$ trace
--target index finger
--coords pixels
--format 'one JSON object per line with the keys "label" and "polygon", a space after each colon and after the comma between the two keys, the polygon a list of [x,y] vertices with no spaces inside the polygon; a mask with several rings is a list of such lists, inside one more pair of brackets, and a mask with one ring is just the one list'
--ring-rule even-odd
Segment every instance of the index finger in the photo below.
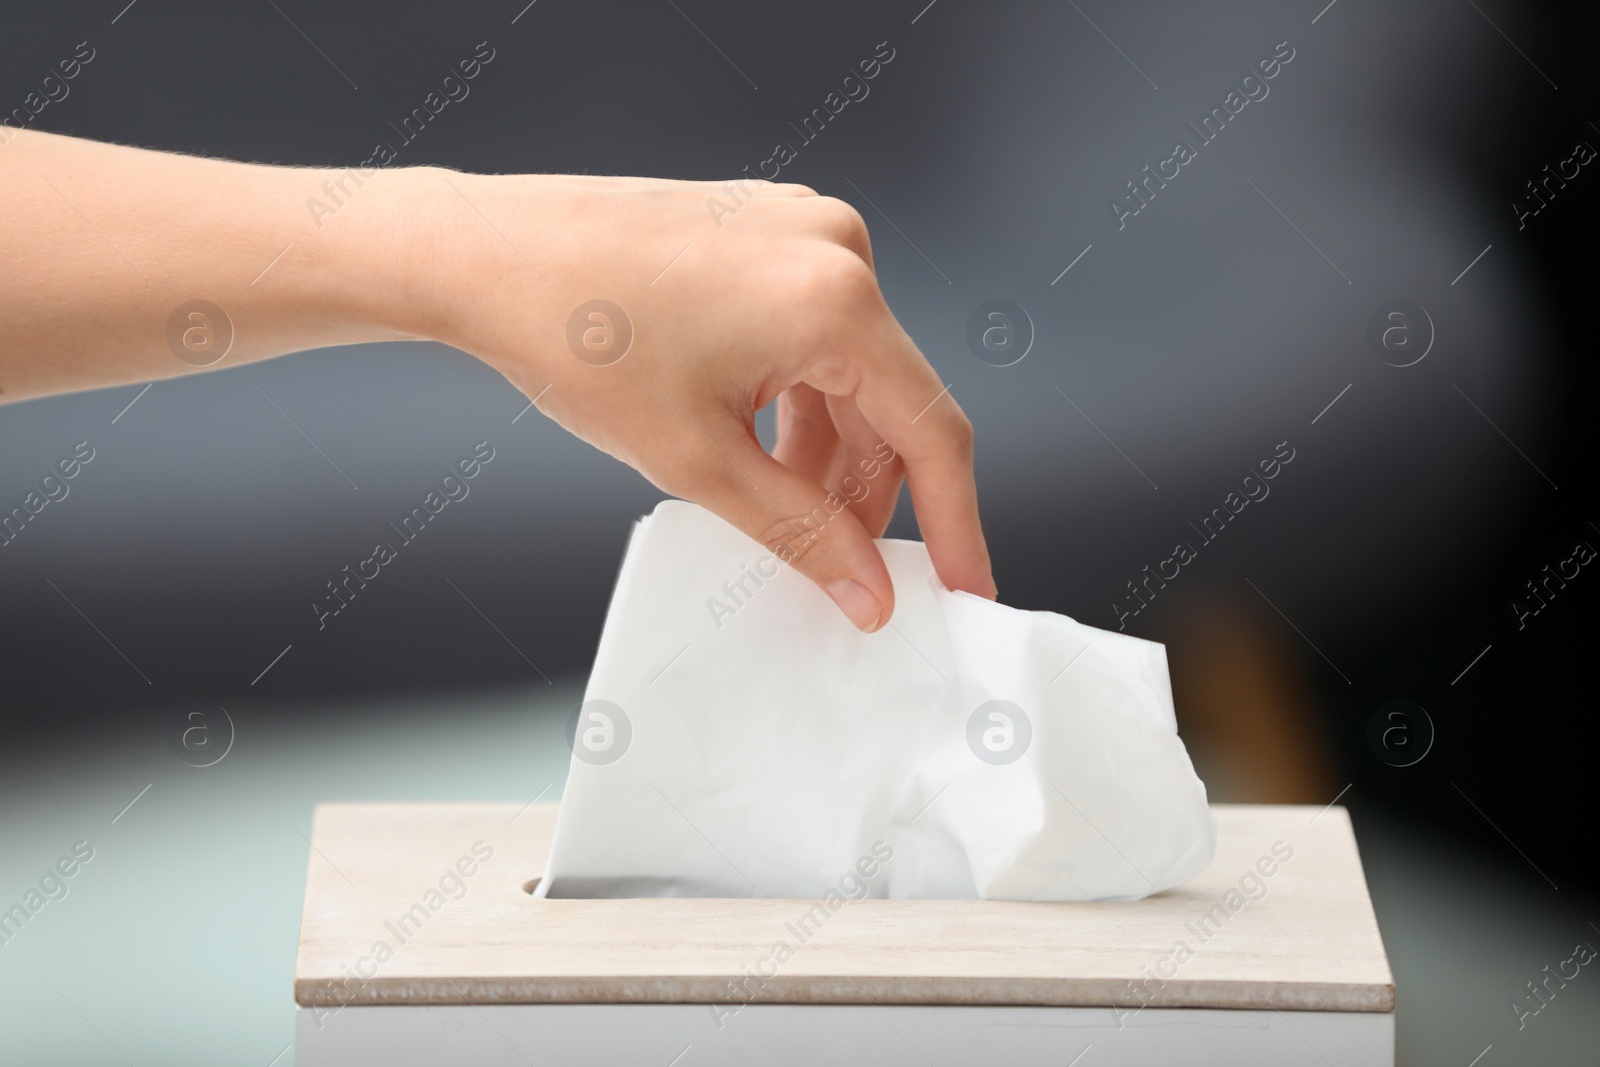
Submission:
{"label": "index finger", "polygon": [[997,596],[990,559],[979,516],[974,473],[972,425],[950,393],[950,385],[943,383],[893,316],[886,316],[883,341],[866,357],[855,395],[857,406],[866,419],[902,458],[918,524],[939,576],[948,589],[966,591],[992,600]]}

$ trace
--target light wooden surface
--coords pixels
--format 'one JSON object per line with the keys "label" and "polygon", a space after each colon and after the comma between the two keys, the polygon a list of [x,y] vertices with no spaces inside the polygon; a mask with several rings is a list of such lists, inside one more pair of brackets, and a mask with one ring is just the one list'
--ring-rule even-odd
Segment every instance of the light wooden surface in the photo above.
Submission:
{"label": "light wooden surface", "polygon": [[[481,804],[326,804],[316,810],[294,993],[301,1006],[572,1003],[698,1003],[735,1009],[744,998],[766,1003],[1023,1005],[1140,1007],[1140,995],[1129,982],[1143,982],[1150,1008],[1235,1008],[1351,1012],[1393,1012],[1393,987],[1347,814],[1340,807],[1218,806],[1218,853],[1209,870],[1186,886],[1134,903],[1074,904],[965,901],[852,901],[831,913],[803,944],[794,930],[814,901],[751,899],[542,900],[530,897],[523,886],[539,876],[554,823],[555,805]],[[1294,852],[1271,876],[1245,880],[1256,897],[1229,912],[1226,895],[1281,841]],[[730,986],[758,969],[772,976],[737,997]],[[1179,940],[1193,953],[1181,966],[1170,954]],[[780,965],[771,955],[780,940],[794,950]],[[448,875],[464,857],[472,876]],[[395,923],[408,910],[417,917],[402,931]],[[473,844],[493,857],[475,866]]]}

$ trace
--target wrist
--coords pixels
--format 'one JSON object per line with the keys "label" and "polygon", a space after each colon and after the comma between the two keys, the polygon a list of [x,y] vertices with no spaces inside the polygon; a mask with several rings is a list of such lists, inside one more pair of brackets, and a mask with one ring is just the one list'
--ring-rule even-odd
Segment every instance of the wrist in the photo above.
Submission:
{"label": "wrist", "polygon": [[[345,188],[354,188],[357,193],[340,205],[339,217],[322,220],[327,250],[326,276],[349,316],[382,335],[397,338],[437,340],[455,345],[458,332],[454,325],[456,299],[449,290],[464,268],[458,222],[438,193],[450,194],[440,168],[418,167],[378,170],[367,176],[352,171],[326,172],[332,182],[346,177]],[[353,173],[363,181],[358,188],[348,176]],[[451,174],[453,182],[470,177]]]}
{"label": "wrist", "polygon": [[372,231],[359,242],[371,283],[372,313],[389,327],[407,336],[438,341],[481,358],[524,387],[529,371],[541,378],[547,352],[556,350],[565,321],[552,279],[559,269],[548,253],[559,246],[562,207],[541,176],[502,176],[467,174],[434,166],[384,172],[387,181],[378,210],[371,214]]}

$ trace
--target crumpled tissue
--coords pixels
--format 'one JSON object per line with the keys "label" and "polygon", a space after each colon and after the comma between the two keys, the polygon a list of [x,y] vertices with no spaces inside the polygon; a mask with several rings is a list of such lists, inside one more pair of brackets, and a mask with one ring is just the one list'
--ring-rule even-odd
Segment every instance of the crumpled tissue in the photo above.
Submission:
{"label": "crumpled tissue", "polygon": [[571,732],[573,755],[540,897],[880,897],[1052,901],[1133,900],[1181,884],[1207,868],[1215,846],[1215,821],[1176,728],[1164,646],[1046,612],[1022,611],[943,587],[921,542],[878,541],[894,583],[898,605],[889,623],[872,635],[859,633],[821,590],[758,543],[697,505],[668,500],[637,524],[621,570],[586,693]]}

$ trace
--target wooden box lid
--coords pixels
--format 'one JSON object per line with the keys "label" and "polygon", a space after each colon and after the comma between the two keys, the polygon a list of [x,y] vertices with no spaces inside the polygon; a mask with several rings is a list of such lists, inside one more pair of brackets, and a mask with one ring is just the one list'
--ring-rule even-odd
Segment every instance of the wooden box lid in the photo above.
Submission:
{"label": "wooden box lid", "polygon": [[526,889],[540,874],[556,818],[554,804],[340,804],[316,808],[295,979],[295,999],[301,1006],[552,1003],[826,1003],[1098,1006],[1392,1012],[1394,988],[1347,813],[1340,807],[1217,805],[1218,848],[1210,869],[1185,886],[1133,903],[853,900],[832,908],[815,901],[775,899],[536,900]]}

